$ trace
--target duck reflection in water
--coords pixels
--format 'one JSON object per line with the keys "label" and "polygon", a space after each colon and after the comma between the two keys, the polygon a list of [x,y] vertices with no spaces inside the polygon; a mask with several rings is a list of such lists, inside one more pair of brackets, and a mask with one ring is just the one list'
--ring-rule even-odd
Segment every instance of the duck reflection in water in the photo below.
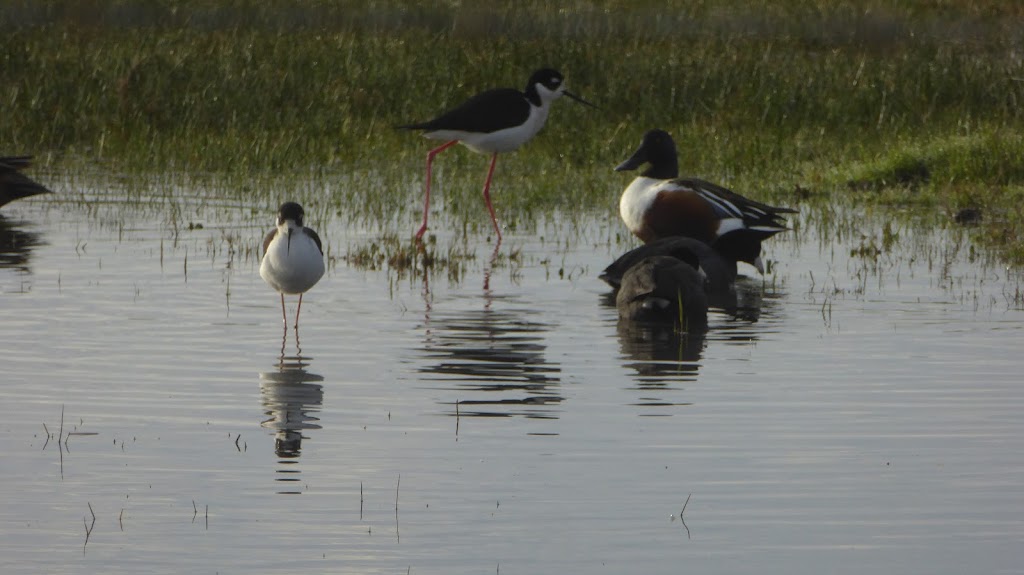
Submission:
{"label": "duck reflection in water", "polygon": [[[717,344],[749,345],[757,341],[764,330],[771,331],[778,320],[778,300],[782,294],[772,291],[766,292],[760,281],[741,279],[736,284],[734,292],[737,303],[730,309],[710,308],[721,313],[712,313],[707,331],[684,332],[673,324],[627,321],[619,321],[617,328],[620,347],[625,358],[633,361],[624,365],[636,370],[638,387],[645,388],[681,380],[696,380],[700,361],[709,339]],[[602,295],[602,305],[615,307],[617,291]]]}
{"label": "duck reflection in water", "polygon": [[[277,481],[299,483],[298,470],[294,467],[301,453],[302,439],[309,439],[302,433],[307,430],[320,429],[319,419],[312,414],[319,412],[323,403],[322,376],[307,371],[312,358],[302,355],[297,329],[295,335],[296,355],[286,355],[287,327],[282,337],[281,351],[274,371],[260,372],[260,383],[261,399],[265,414],[270,417],[262,422],[261,426],[275,431],[274,451],[280,459],[280,466],[277,471]],[[294,494],[301,492],[293,489],[278,492]]]}
{"label": "duck reflection in water", "polygon": [[636,370],[635,388],[643,392],[636,405],[678,405],[650,392],[672,390],[674,382],[696,381],[706,340],[709,308],[724,311],[734,321],[712,327],[712,331],[721,331],[724,340],[750,336],[749,331],[737,329],[736,320],[745,325],[759,320],[762,287],[742,278],[737,278],[735,262],[726,259],[714,248],[691,238],[669,238],[628,251],[606,268],[599,277],[615,289],[603,298],[605,305],[616,306],[619,317],[617,331],[626,367]]}
{"label": "duck reflection in water", "polygon": [[[39,234],[25,230],[25,222],[9,220],[0,214],[0,269],[8,268],[24,273],[29,272],[29,261],[32,249],[43,243]],[[51,192],[47,188],[24,175],[22,171],[31,165],[32,156],[0,156],[0,206],[19,199]]]}
{"label": "duck reflection in water", "polygon": [[[616,304],[619,314],[618,330],[623,350],[629,357],[640,360],[634,367],[640,375],[638,382],[641,389],[665,388],[667,376],[676,379],[683,375],[695,380],[706,331],[708,305],[700,274],[692,264],[669,256],[644,257],[624,273],[616,297]],[[665,404],[654,398],[647,397],[642,400],[648,403]]]}
{"label": "duck reflection in water", "polygon": [[[663,391],[673,389],[673,384],[683,381],[693,381],[697,379],[701,360],[706,342],[705,332],[686,333],[669,324],[642,324],[634,322],[620,321],[617,327],[617,333],[622,354],[627,361],[623,365],[636,371],[634,379],[636,389],[646,391]],[[643,397],[640,404],[665,405],[659,398]]]}
{"label": "duck reflection in water", "polygon": [[29,230],[30,224],[24,221],[9,219],[0,214],[0,269],[12,269],[25,274],[30,271],[29,262],[34,248],[44,244],[41,234]]}

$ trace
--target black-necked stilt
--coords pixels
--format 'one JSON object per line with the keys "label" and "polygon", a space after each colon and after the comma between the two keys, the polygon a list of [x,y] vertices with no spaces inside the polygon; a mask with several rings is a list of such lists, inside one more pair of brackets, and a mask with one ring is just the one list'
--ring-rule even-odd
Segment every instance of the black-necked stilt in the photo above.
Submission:
{"label": "black-necked stilt", "polygon": [[674,323],[689,332],[703,331],[707,325],[708,302],[704,291],[703,278],[691,264],[670,256],[654,256],[644,258],[628,269],[624,275],[616,297],[616,306],[621,320],[656,323]]}
{"label": "black-necked stilt", "polygon": [[446,140],[445,144],[430,150],[427,157],[425,205],[422,225],[415,236],[418,241],[426,231],[429,210],[432,160],[436,155],[459,142],[477,153],[492,155],[483,190],[483,195],[499,240],[501,235],[489,194],[489,189],[498,153],[513,151],[535,136],[543,126],[548,116],[551,103],[563,95],[590,106],[595,106],[565,89],[562,74],[552,69],[541,69],[532,74],[524,92],[511,88],[490,90],[477,94],[457,107],[430,121],[399,126],[400,129],[423,130],[424,136],[431,139]]}
{"label": "black-necked stilt", "polygon": [[714,245],[720,253],[751,264],[760,272],[764,272],[760,254],[762,240],[787,229],[781,214],[798,212],[789,208],[775,207],[751,200],[723,187],[695,178],[679,178],[675,143],[669,134],[661,130],[651,130],[645,134],[640,146],[630,158],[615,168],[616,171],[633,170],[646,163],[651,165],[627,187],[620,200],[620,214],[630,231],[646,243],[669,236],[688,236]]}
{"label": "black-necked stilt", "polygon": [[737,275],[736,261],[720,253],[713,247],[697,239],[683,236],[674,236],[657,240],[651,243],[642,245],[622,255],[606,268],[598,277],[614,288],[618,288],[626,271],[645,258],[656,256],[670,256],[683,261],[697,269],[702,276],[705,291],[710,294],[719,294],[732,291]]}
{"label": "black-necked stilt", "polygon": [[0,206],[21,198],[44,193],[50,193],[50,190],[21,173],[22,170],[30,166],[32,158],[31,156],[15,156],[11,157],[0,157]]}
{"label": "black-necked stilt", "polygon": [[268,284],[281,294],[282,319],[287,324],[284,300],[284,294],[299,294],[299,301],[294,324],[297,330],[303,294],[315,285],[323,275],[325,270],[321,240],[315,231],[303,225],[304,211],[300,205],[294,202],[286,202],[280,206],[276,222],[276,228],[267,234],[263,243],[264,252],[260,268],[260,275]]}

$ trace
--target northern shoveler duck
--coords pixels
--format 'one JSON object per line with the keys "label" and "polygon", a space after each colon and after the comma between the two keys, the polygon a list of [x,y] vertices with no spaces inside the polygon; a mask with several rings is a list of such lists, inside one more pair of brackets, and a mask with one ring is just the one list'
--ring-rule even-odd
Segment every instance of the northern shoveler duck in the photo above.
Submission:
{"label": "northern shoveler duck", "polygon": [[674,323],[689,332],[703,331],[707,325],[708,302],[704,290],[703,279],[696,269],[688,263],[670,256],[654,256],[644,258],[628,269],[623,276],[616,298],[616,306],[621,320],[656,323]]}
{"label": "northern shoveler duck", "polygon": [[27,168],[31,165],[32,156],[14,156],[10,157],[0,157],[0,206],[21,198],[44,193],[50,193],[50,190],[24,175],[21,171]]}
{"label": "northern shoveler duck", "polygon": [[284,301],[284,294],[299,294],[299,300],[294,327],[298,329],[298,324],[303,294],[315,285],[323,275],[325,270],[321,240],[316,232],[303,224],[304,212],[302,206],[294,202],[286,202],[280,206],[276,222],[276,227],[267,234],[263,243],[264,252],[260,267],[260,275],[269,285],[281,294],[282,317],[287,326],[287,320]]}
{"label": "northern shoveler duck", "polygon": [[626,271],[644,258],[654,256],[672,256],[689,264],[702,274],[705,291],[709,293],[724,293],[732,290],[737,276],[736,260],[725,256],[712,247],[699,240],[683,236],[674,236],[660,239],[648,244],[642,245],[622,255],[606,268],[598,277],[614,288],[618,288]]}
{"label": "northern shoveler duck", "polygon": [[640,146],[629,159],[616,167],[616,171],[633,170],[646,163],[650,165],[627,187],[620,200],[620,214],[630,231],[646,243],[673,236],[688,236],[715,245],[720,253],[751,264],[763,274],[764,270],[760,254],[762,240],[787,229],[782,214],[797,213],[794,209],[770,206],[744,197],[728,189],[697,178],[679,178],[676,146],[670,135],[663,130],[651,130],[645,134]]}
{"label": "northern shoveler duck", "polygon": [[593,105],[565,89],[563,75],[554,69],[541,69],[532,74],[524,91],[509,88],[488,90],[474,96],[453,109],[429,121],[398,126],[399,129],[422,130],[427,138],[447,141],[446,143],[429,151],[427,156],[425,200],[423,222],[415,237],[419,241],[427,229],[430,195],[432,161],[436,155],[457,143],[461,143],[472,151],[492,156],[483,191],[483,195],[499,241],[501,233],[490,198],[489,189],[498,153],[513,151],[534,137],[545,124],[552,102],[563,95],[589,106]]}

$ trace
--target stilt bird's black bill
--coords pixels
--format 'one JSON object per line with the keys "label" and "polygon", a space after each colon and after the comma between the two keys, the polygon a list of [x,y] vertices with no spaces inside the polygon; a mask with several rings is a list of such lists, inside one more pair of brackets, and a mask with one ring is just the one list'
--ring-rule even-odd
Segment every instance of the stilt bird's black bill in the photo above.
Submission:
{"label": "stilt bird's black bill", "polygon": [[564,89],[563,94],[564,95],[576,101],[599,110],[598,106],[587,101],[575,94]]}

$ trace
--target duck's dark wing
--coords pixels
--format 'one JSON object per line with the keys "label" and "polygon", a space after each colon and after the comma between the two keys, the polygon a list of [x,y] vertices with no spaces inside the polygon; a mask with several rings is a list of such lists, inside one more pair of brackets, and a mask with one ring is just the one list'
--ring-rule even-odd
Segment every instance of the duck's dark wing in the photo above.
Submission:
{"label": "duck's dark wing", "polygon": [[670,256],[683,261],[695,269],[701,269],[706,277],[705,288],[710,292],[729,290],[737,277],[736,259],[731,259],[719,251],[699,240],[683,236],[675,236],[658,240],[638,247],[622,255],[605,269],[598,277],[614,288],[618,288],[626,271],[645,258],[653,256]]}
{"label": "duck's dark wing", "polygon": [[25,155],[23,156],[16,156],[0,157],[0,169],[21,170],[31,166],[32,156]]}
{"label": "duck's dark wing", "polygon": [[787,229],[782,214],[793,213],[799,213],[795,209],[771,206],[746,197],[726,188],[697,178],[681,178],[672,180],[676,185],[691,189],[712,205],[721,218],[741,218],[748,227],[776,228],[780,231]]}
{"label": "duck's dark wing", "polygon": [[701,246],[708,247],[702,241],[682,236],[674,236],[660,239],[650,243],[639,246],[625,253],[613,262],[598,277],[613,287],[618,288],[625,272],[645,258],[655,256],[671,256],[684,261],[695,268],[700,267],[700,258],[697,252]]}

